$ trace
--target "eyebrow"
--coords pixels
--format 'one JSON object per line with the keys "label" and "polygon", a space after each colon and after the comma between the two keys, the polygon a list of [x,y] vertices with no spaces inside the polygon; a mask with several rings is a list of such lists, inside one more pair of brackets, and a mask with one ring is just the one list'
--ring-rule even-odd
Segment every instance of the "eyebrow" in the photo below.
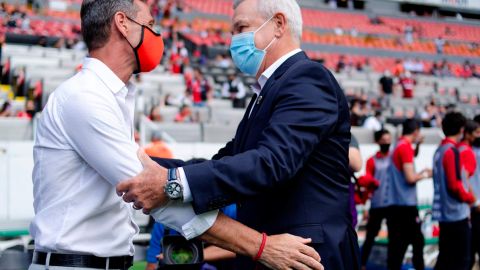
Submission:
{"label": "eyebrow", "polygon": [[240,24],[247,23],[249,22],[245,21],[247,20],[242,19],[238,20],[238,21],[234,23],[233,28],[234,29],[238,28]]}

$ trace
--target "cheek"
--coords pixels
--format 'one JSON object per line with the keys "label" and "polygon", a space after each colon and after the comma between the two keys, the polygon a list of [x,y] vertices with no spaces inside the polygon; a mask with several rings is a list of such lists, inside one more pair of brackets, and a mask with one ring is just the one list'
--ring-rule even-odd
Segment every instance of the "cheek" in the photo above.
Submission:
{"label": "cheek", "polygon": [[138,46],[140,42],[141,38],[141,29],[136,29],[129,32],[129,40],[131,44],[134,48]]}

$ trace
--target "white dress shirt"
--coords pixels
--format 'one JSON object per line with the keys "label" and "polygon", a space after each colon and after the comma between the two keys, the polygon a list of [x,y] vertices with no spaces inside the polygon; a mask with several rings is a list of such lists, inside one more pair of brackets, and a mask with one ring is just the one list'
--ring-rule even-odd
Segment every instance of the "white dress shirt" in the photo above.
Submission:
{"label": "white dress shirt", "polygon": [[[37,251],[67,253],[91,254],[102,257],[134,255],[132,239],[138,232],[138,227],[132,219],[132,206],[123,201],[116,193],[115,187],[119,182],[136,176],[144,169],[136,154],[138,147],[133,138],[133,122],[135,95],[135,89],[132,84],[125,85],[105,64],[95,58],[86,58],[81,71],[58,87],[50,97],[38,124],[34,146],[34,169],[33,173],[35,217],[30,226],[30,231],[35,240],[35,247]],[[158,221],[190,238],[196,237],[208,229],[214,222],[218,212],[212,212],[196,217],[190,204],[171,203],[166,207],[153,211],[152,215]]]}
{"label": "white dress shirt", "polygon": [[[302,51],[301,49],[295,49],[286,54],[281,57],[265,70],[257,80],[257,84],[250,87],[257,96],[255,101],[252,106],[249,113],[249,118],[253,110],[259,97],[261,97],[261,92],[268,80],[283,63],[296,54]],[[179,173],[180,179],[182,183],[183,187],[184,202],[188,203],[193,201],[192,193],[187,180],[186,175],[182,167],[178,169]]]}

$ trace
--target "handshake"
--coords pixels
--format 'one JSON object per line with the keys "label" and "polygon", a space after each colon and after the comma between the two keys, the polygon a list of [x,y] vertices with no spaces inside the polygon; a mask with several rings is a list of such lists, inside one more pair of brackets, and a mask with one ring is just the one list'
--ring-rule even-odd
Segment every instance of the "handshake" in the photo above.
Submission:
{"label": "handshake", "polygon": [[[239,223],[230,219],[223,214],[219,214],[213,226],[200,236],[202,240],[233,252],[239,254],[253,258],[267,267],[271,269],[310,269],[323,270],[320,256],[317,251],[308,245],[312,240],[288,234],[266,236]],[[122,182],[117,185],[116,190],[118,195],[123,197],[123,200],[128,203],[133,203],[133,208],[137,210],[142,210],[144,214],[149,214],[153,210],[164,206],[168,207],[169,198],[166,194],[165,189],[168,179],[168,170],[158,164],[149,157],[140,149],[138,155],[144,169],[140,174],[133,178]]]}

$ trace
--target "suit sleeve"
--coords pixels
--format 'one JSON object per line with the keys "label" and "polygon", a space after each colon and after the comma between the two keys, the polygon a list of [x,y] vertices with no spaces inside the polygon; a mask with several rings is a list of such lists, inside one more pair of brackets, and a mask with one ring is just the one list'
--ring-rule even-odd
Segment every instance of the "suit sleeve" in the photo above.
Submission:
{"label": "suit sleeve", "polygon": [[[322,68],[316,68],[312,65],[310,70],[306,63],[305,68],[293,72],[280,90],[275,98],[273,112],[268,125],[263,131],[255,148],[233,156],[225,156],[220,159],[183,167],[193,196],[193,203],[195,211],[199,213],[224,206],[248,196],[254,196],[265,192],[279,184],[293,178],[303,166],[320,141],[334,130],[338,117],[338,101],[335,87]],[[323,72],[325,80],[319,80]]]}

